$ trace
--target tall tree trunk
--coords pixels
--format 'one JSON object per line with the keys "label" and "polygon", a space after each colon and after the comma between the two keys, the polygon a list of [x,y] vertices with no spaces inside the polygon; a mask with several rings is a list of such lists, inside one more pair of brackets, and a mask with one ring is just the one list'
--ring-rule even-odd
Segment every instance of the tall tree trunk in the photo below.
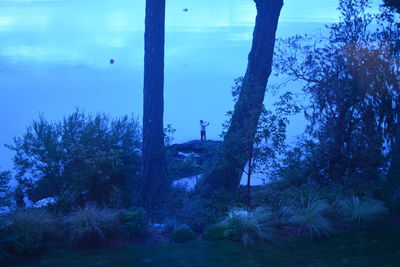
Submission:
{"label": "tall tree trunk", "polygon": [[203,182],[206,187],[211,189],[217,189],[236,190],[240,182],[242,174],[248,158],[248,149],[253,143],[259,119],[262,109],[266,87],[271,71],[272,62],[275,39],[279,16],[283,5],[283,0],[255,0],[257,10],[257,14],[253,36],[252,48],[248,57],[248,66],[244,77],[240,94],[233,113],[231,124],[225,136],[223,144],[215,165],[209,174],[205,176]]}
{"label": "tall tree trunk", "polygon": [[345,162],[346,160],[344,156],[344,143],[346,139],[346,117],[348,108],[347,104],[343,102],[341,107],[339,107],[338,116],[337,115],[333,136],[334,134],[334,141],[331,148],[329,152],[331,156],[329,160],[329,165],[328,170],[329,178],[337,181],[341,179],[345,175],[346,171],[346,166]]}
{"label": "tall tree trunk", "polygon": [[393,190],[395,188],[397,191],[400,184],[400,122],[397,122],[396,129],[395,138],[391,151],[391,160],[387,176],[388,181],[392,187]]}
{"label": "tall tree trunk", "polygon": [[143,132],[143,156],[142,175],[144,197],[147,202],[148,208],[152,209],[159,204],[156,200],[162,195],[167,185],[165,151],[164,143],[163,122],[164,100],[163,96],[164,82],[164,54],[165,32],[165,0],[146,0],[145,35],[144,74],[144,87]]}

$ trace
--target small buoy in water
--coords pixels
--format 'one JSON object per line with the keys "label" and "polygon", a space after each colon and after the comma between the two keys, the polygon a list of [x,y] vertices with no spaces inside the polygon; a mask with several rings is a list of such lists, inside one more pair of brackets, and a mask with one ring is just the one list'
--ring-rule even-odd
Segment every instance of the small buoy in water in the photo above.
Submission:
{"label": "small buoy in water", "polygon": [[114,62],[114,59],[111,59],[109,60],[110,64],[114,64],[115,60]]}
{"label": "small buoy in water", "polygon": [[187,12],[188,10],[188,8],[184,8],[183,11],[183,12]]}

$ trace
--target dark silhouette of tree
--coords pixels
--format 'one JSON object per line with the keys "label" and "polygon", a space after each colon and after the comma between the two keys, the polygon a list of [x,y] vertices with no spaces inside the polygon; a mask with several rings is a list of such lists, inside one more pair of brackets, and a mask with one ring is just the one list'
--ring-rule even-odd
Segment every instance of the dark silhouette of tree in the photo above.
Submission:
{"label": "dark silhouette of tree", "polygon": [[[397,71],[397,87],[400,92],[400,23],[399,17],[394,11],[390,9],[383,10],[381,17],[385,23],[386,29],[383,33],[378,36],[389,44],[391,48],[388,52],[390,56],[396,60],[397,64],[393,64],[393,69]],[[396,198],[399,198],[400,182],[400,114],[399,99],[394,106],[396,112],[391,124],[394,132],[394,137],[391,143],[390,163],[387,176],[391,190],[395,192]],[[385,0],[385,6],[394,7],[396,12],[400,13],[400,0]]]}
{"label": "dark silhouette of tree", "polygon": [[252,48],[248,57],[248,64],[246,72],[239,97],[234,109],[230,126],[224,138],[223,144],[218,156],[215,164],[209,174],[204,177],[204,185],[212,190],[217,189],[235,190],[239,186],[244,167],[249,158],[248,150],[253,144],[257,128],[259,118],[262,111],[265,92],[268,79],[270,75],[275,41],[275,37],[280,13],[283,5],[283,0],[255,0],[257,10],[257,14],[253,36]]}
{"label": "dark silhouette of tree", "polygon": [[164,104],[163,94],[164,82],[164,55],[165,33],[165,0],[146,0],[145,35],[144,75],[144,87],[143,132],[143,161],[141,178],[143,182],[142,193],[147,206],[151,210],[157,206],[161,200],[168,185],[166,175],[166,165],[164,141],[163,116]]}
{"label": "dark silhouette of tree", "polygon": [[389,6],[394,8],[398,11],[396,12],[400,12],[400,0],[384,0],[384,4],[385,6]]}

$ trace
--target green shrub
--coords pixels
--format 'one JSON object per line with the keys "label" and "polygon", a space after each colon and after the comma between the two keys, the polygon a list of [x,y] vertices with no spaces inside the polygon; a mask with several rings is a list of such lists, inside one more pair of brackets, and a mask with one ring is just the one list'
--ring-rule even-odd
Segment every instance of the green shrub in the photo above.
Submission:
{"label": "green shrub", "polygon": [[240,241],[242,236],[243,229],[243,225],[242,220],[238,217],[234,216],[236,217],[229,218],[227,221],[226,226],[224,233],[224,237],[231,241]]}
{"label": "green shrub", "polygon": [[122,222],[126,225],[127,229],[131,236],[135,237],[139,237],[144,235],[147,232],[148,228],[148,223],[146,218],[144,209],[140,208],[135,208],[127,211],[123,213],[122,218]]}
{"label": "green shrub", "polygon": [[284,209],[285,215],[287,219],[287,223],[292,231],[297,235],[305,235],[311,237],[319,237],[323,234],[328,235],[333,231],[333,227],[329,219],[325,215],[329,210],[330,206],[324,201],[316,198],[309,198],[301,197],[299,201],[294,202],[286,204],[289,205]]}
{"label": "green shrub", "polygon": [[[73,210],[75,206],[82,206],[87,200],[113,207],[129,206],[138,194],[132,193],[133,188],[137,188],[138,176],[140,169],[140,152],[141,142],[140,125],[136,118],[126,116],[114,119],[104,114],[91,115],[77,110],[58,122],[48,121],[42,116],[31,124],[22,137],[16,137],[8,147],[15,152],[14,166],[19,170],[20,180],[28,180],[26,193],[33,202],[50,197],[54,197],[58,200],[54,207],[60,211],[64,212]],[[36,178],[32,181],[32,174]]]}
{"label": "green shrub", "polygon": [[205,229],[202,236],[204,240],[211,241],[219,241],[224,239],[224,235],[225,227],[221,225],[213,225],[205,228]]}
{"label": "green shrub", "polygon": [[9,248],[11,244],[10,236],[7,230],[7,221],[5,221],[5,219],[1,214],[0,217],[0,262],[4,262],[12,258],[11,255],[7,252],[7,248]]}
{"label": "green shrub", "polygon": [[181,207],[177,210],[177,217],[178,221],[188,225],[195,231],[201,234],[207,226],[215,224],[219,221],[223,220],[229,210],[234,206],[238,204],[239,196],[223,191],[219,191],[209,195],[196,192],[184,197]]}
{"label": "green shrub", "polygon": [[64,224],[66,228],[66,231],[70,239],[69,240],[73,246],[90,246],[103,244],[112,233],[120,227],[120,215],[118,211],[96,207],[96,205],[92,203],[87,203],[83,208],[79,208],[78,210],[67,215],[64,220]]}
{"label": "green shrub", "polygon": [[171,237],[172,240],[177,243],[186,243],[195,240],[197,237],[197,235],[192,229],[188,228],[180,228],[176,229],[172,232]]}
{"label": "green shrub", "polygon": [[45,232],[50,232],[54,224],[54,218],[50,214],[45,211],[41,210],[17,210],[9,215],[7,219],[10,224],[10,233],[11,237],[10,239],[16,251],[21,254],[31,254],[37,252],[43,248],[44,242],[44,236]]}
{"label": "green shrub", "polygon": [[274,227],[275,222],[273,218],[272,213],[268,210],[259,208],[252,212],[249,212],[245,210],[235,209],[229,212],[229,216],[224,234],[226,238],[232,241],[241,241],[245,246],[249,245],[253,245],[257,240],[269,240],[273,239],[275,230]]}
{"label": "green shrub", "polygon": [[338,201],[339,209],[339,215],[344,221],[349,222],[355,223],[359,225],[363,223],[373,221],[379,219],[381,215],[387,213],[388,211],[383,202],[381,201],[368,198],[367,197],[361,198],[355,195],[354,196]]}

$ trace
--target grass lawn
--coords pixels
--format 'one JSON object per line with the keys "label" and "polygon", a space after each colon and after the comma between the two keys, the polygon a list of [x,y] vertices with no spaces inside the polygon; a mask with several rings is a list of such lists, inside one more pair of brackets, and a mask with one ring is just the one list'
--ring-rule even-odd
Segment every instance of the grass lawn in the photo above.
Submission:
{"label": "grass lawn", "polygon": [[193,267],[202,266],[206,267],[221,266],[357,266],[400,266],[400,227],[395,227],[382,230],[374,230],[343,233],[318,240],[279,241],[254,247],[244,248],[240,243],[220,242],[194,242],[186,244],[176,244],[105,249],[87,250],[59,250],[39,257],[22,259],[7,266],[46,266],[50,267],[65,266],[71,266],[75,267],[84,266],[171,266]]}

